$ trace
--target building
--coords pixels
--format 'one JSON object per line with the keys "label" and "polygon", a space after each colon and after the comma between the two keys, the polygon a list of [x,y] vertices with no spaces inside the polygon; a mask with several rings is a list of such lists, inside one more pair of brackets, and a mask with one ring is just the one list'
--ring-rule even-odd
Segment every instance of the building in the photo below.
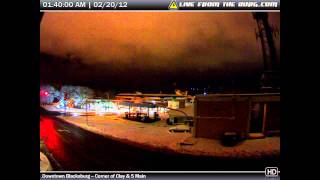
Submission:
{"label": "building", "polygon": [[168,100],[167,103],[167,107],[173,109],[184,108],[186,104],[186,100],[184,99],[177,99],[179,100],[175,99],[171,99],[173,100]]}
{"label": "building", "polygon": [[[171,109],[167,111],[168,116],[167,123],[170,124],[180,124],[180,123],[192,125],[190,122],[192,122],[194,117],[194,106],[192,105],[188,105],[190,106],[182,107],[184,108]],[[188,122],[189,120],[189,123],[186,123]]]}
{"label": "building", "polygon": [[195,100],[194,119],[194,128],[193,133],[194,137],[205,138],[220,139],[224,133],[229,132],[237,133],[243,138],[262,138],[268,136],[280,135],[280,93],[268,93],[266,94],[221,94],[196,96]]}
{"label": "building", "polygon": [[152,103],[160,107],[184,108],[186,102],[189,102],[191,98],[186,95],[168,94],[154,94],[134,93],[119,93],[121,94],[117,94],[115,99],[121,101],[140,102],[138,103],[145,102]]}
{"label": "building", "polygon": [[89,111],[93,111],[97,114],[112,113],[114,113],[116,108],[116,103],[106,99],[98,98],[89,98],[91,99],[87,99],[81,103],[80,108]]}
{"label": "building", "polygon": [[[121,93],[117,94],[115,100],[112,101],[118,101],[118,106],[122,114],[127,114],[130,116],[132,113],[135,117],[137,113],[140,114],[142,113],[148,116],[152,117],[153,114],[158,115],[163,119],[169,119],[168,114],[166,113],[168,109],[174,110],[184,108],[192,103],[193,97],[185,94],[153,94],[133,93]],[[178,116],[186,116],[180,113]],[[173,116],[170,117],[174,118]]]}

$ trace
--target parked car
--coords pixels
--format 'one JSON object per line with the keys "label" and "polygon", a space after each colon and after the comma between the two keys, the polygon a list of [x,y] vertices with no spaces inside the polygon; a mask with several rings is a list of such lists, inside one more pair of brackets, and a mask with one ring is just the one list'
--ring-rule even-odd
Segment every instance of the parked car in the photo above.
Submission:
{"label": "parked car", "polygon": [[176,116],[174,117],[170,117],[167,119],[167,123],[168,125],[183,124],[190,124],[188,125],[193,126],[193,117],[189,116]]}
{"label": "parked car", "polygon": [[157,121],[161,120],[160,119],[160,118],[158,114],[155,114],[153,118],[152,118],[146,114],[144,113],[130,113],[126,112],[124,118],[126,119],[140,122],[149,123]]}

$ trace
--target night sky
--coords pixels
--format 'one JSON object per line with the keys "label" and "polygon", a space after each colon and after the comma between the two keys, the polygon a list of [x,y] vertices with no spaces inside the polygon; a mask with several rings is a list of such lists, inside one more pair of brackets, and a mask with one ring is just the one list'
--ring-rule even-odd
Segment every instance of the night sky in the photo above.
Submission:
{"label": "night sky", "polygon": [[[255,32],[256,25],[251,13],[200,13],[128,12],[98,13],[46,13],[42,19],[40,39],[40,75],[42,83],[50,83],[84,85],[99,89],[116,89],[122,91],[149,91],[169,90],[173,88],[208,87],[215,88],[232,86],[241,89],[248,89],[258,87],[263,63],[260,42],[256,39]],[[280,28],[280,13],[269,13],[269,23]],[[275,39],[279,55],[280,39]]]}

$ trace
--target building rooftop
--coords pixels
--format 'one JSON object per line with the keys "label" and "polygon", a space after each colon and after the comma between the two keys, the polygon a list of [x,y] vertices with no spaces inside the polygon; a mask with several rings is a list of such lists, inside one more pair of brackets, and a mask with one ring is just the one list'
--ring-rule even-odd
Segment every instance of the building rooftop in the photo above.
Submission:
{"label": "building rooftop", "polygon": [[148,94],[150,93],[145,94],[131,93],[120,93],[115,96],[129,96],[144,97],[187,97],[183,95],[169,94]]}

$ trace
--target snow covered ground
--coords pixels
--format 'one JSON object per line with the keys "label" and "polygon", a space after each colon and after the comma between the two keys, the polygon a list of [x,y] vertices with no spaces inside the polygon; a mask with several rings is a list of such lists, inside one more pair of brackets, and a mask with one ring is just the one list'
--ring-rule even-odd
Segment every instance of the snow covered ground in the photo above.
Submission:
{"label": "snow covered ground", "polygon": [[[50,111],[52,111],[64,113],[66,110],[66,112],[75,113],[81,113],[85,114],[86,112],[86,111],[85,109],[71,108],[65,108],[67,109],[62,108],[58,108],[54,106],[50,105],[43,105],[42,107],[47,110]],[[89,110],[87,112],[90,113],[95,113],[95,111]]]}
{"label": "snow covered ground", "polygon": [[144,123],[126,120],[114,115],[108,115],[106,116],[58,116],[62,119],[77,126],[98,134],[134,145],[139,146],[153,150],[158,150],[182,153],[196,155],[201,155],[218,157],[239,158],[250,158],[276,155],[280,155],[280,137],[271,137],[260,139],[247,140],[233,147],[223,147],[218,140],[192,137],[192,133],[173,133],[169,132],[170,126],[164,120],[152,123]]}
{"label": "snow covered ground", "polygon": [[40,171],[51,171],[52,169],[51,165],[49,160],[44,153],[40,152]]}

